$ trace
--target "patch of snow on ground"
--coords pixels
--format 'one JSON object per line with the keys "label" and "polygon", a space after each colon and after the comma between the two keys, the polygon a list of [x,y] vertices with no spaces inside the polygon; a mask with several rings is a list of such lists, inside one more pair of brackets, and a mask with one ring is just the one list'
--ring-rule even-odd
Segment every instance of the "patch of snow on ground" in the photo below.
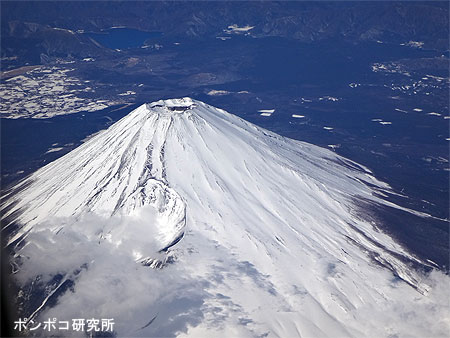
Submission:
{"label": "patch of snow on ground", "polygon": [[228,34],[233,34],[247,33],[251,31],[254,27],[254,26],[247,25],[245,26],[239,27],[238,25],[234,24],[232,25],[230,25],[223,31]]}
{"label": "patch of snow on ground", "polygon": [[400,44],[401,45],[409,46],[410,47],[419,48],[419,49],[423,47],[424,43],[425,42],[415,41],[410,40],[409,42]]}
{"label": "patch of snow on ground", "polygon": [[50,148],[46,153],[58,152],[59,151],[65,148],[60,147],[56,147],[54,148]]}
{"label": "patch of snow on ground", "polygon": [[225,90],[210,90],[207,94],[207,95],[212,96],[221,96],[230,94],[230,92]]}
{"label": "patch of snow on ground", "polygon": [[137,93],[133,91],[126,91],[126,92],[118,94],[120,96],[125,96],[134,95]]}
{"label": "patch of snow on ground", "polygon": [[257,111],[261,114],[259,115],[262,116],[268,117],[272,115],[274,113],[275,109],[265,109],[261,110],[259,110]]}
{"label": "patch of snow on ground", "polygon": [[95,90],[85,86],[81,80],[68,74],[74,69],[66,69],[59,67],[52,67],[42,66],[26,73],[26,74],[11,78],[0,84],[0,90],[2,94],[2,99],[0,102],[0,116],[6,118],[49,118],[60,115],[72,114],[82,111],[92,111],[104,109],[110,105],[118,103],[104,100],[101,104],[97,103],[83,94],[87,93],[91,93]]}
{"label": "patch of snow on ground", "polygon": [[325,101],[330,101],[334,102],[339,101],[339,98],[334,97],[330,96],[323,96],[325,97],[321,97],[320,96],[319,101],[327,100]]}

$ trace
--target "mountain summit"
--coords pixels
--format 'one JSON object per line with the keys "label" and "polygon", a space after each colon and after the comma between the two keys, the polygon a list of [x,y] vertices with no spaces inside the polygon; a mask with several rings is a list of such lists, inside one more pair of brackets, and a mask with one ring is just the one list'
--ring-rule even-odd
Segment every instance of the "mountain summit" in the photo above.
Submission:
{"label": "mountain summit", "polygon": [[[386,204],[376,192],[390,190],[388,185],[377,180],[368,169],[323,148],[279,136],[219,109],[189,98],[181,98],[144,104],[73,151],[40,169],[13,188],[4,205],[4,220],[10,234],[8,245],[13,251],[17,279],[23,287],[20,300],[25,318],[78,318],[81,311],[90,317],[114,317],[118,336],[210,336],[215,333],[225,336],[334,336],[445,335],[448,329],[448,308],[443,296],[449,278],[435,270],[426,277],[414,271],[409,263],[420,262],[387,235],[382,233],[358,205],[358,201]],[[40,302],[29,302],[30,297],[42,297]],[[35,292],[45,290],[41,296]]]}

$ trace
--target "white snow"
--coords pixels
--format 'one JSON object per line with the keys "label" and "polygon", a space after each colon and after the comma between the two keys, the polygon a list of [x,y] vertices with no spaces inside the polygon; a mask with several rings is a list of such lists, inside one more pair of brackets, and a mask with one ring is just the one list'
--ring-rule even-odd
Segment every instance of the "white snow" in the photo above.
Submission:
{"label": "white snow", "polygon": [[[68,75],[75,69],[64,69],[59,67],[41,66],[24,74],[9,79],[0,85],[0,89],[2,100],[0,100],[0,116],[3,118],[9,118],[13,119],[22,118],[35,118],[33,119],[50,118],[56,116],[77,113],[85,110],[90,111],[94,111],[104,109],[110,105],[117,104],[117,101],[104,101],[105,104],[97,104],[89,98],[84,96],[84,93],[91,93],[96,91],[92,88],[84,86],[81,80],[74,76]],[[86,80],[85,83],[90,81]]]}
{"label": "white snow", "polygon": [[230,34],[234,33],[236,34],[243,33],[247,33],[255,27],[253,26],[248,25],[240,27],[238,25],[234,24],[233,25],[229,25],[226,30],[224,30],[225,33]]}
{"label": "white snow", "polygon": [[48,149],[49,150],[45,153],[47,153],[57,152],[63,149],[62,147],[54,147],[56,148],[52,148]]}
{"label": "white snow", "polygon": [[207,94],[207,95],[212,96],[221,96],[230,94],[230,92],[225,90],[210,90]]}
{"label": "white snow", "polygon": [[377,122],[380,124],[385,125],[390,125],[393,123],[389,121],[383,121],[382,119],[376,118],[374,119],[373,119],[370,121]]}
{"label": "white snow", "polygon": [[439,82],[441,82],[445,80],[446,80],[446,78],[437,76],[432,76],[434,75],[427,74],[426,76],[429,78],[433,79]]}
{"label": "white snow", "polygon": [[330,96],[325,96],[323,97],[319,97],[319,101],[324,101],[322,100],[337,102],[335,101],[339,101],[339,98],[334,97]]}
{"label": "white snow", "polygon": [[260,116],[269,117],[274,113],[275,109],[265,109],[261,110],[258,110],[258,111],[260,114]]}
{"label": "white snow", "polygon": [[411,40],[407,43],[405,44],[403,43],[399,45],[405,45],[411,47],[418,48],[422,48],[424,44],[424,42],[418,41],[413,41]]}
{"label": "white snow", "polygon": [[[57,273],[74,281],[73,291],[66,291],[51,308],[44,297],[35,318],[89,318],[114,318],[118,336],[229,336],[250,337],[266,335],[274,337],[446,336],[449,329],[449,278],[436,270],[427,277],[411,269],[407,261],[419,261],[387,235],[377,230],[374,222],[358,211],[358,200],[394,206],[374,193],[391,191],[389,186],[373,177],[368,169],[327,149],[281,137],[219,109],[189,98],[153,102],[142,106],[66,155],[40,169],[15,187],[4,204],[3,218],[20,225],[7,241],[22,262],[15,276],[25,286],[39,275],[44,286]],[[56,289],[50,286],[47,295]]]}
{"label": "white snow", "polygon": [[120,96],[125,96],[134,95],[137,93],[134,91],[128,91],[118,94]]}

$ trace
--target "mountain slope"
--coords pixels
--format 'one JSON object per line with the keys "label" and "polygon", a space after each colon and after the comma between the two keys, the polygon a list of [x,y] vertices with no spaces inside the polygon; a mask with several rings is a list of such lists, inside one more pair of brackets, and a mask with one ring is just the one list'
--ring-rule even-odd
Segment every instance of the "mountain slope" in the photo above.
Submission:
{"label": "mountain slope", "polygon": [[[448,294],[448,278],[436,271],[425,277],[410,268],[412,262],[421,263],[361,215],[357,200],[384,203],[374,192],[390,189],[387,185],[375,179],[368,169],[319,147],[281,137],[207,104],[185,98],[155,102],[141,106],[118,122],[70,153],[39,170],[15,188],[4,205],[6,230],[11,232],[8,244],[16,253],[17,278],[24,288],[39,277],[37,285],[59,292],[57,305],[53,307],[43,298],[40,308],[23,301],[24,313],[33,318],[62,317],[75,319],[80,308],[90,316],[114,316],[118,335],[168,336],[188,334],[209,336],[214,332],[229,336],[333,336],[444,335],[448,327],[448,307],[443,295]],[[74,282],[73,291],[63,291],[66,279]],[[64,277],[55,282],[57,274]]]}

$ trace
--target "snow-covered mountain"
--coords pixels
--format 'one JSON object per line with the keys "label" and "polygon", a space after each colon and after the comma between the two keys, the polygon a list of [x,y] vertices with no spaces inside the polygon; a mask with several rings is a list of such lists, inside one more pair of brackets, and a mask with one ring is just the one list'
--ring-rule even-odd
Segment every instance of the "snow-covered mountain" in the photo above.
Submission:
{"label": "snow-covered mountain", "polygon": [[281,137],[219,109],[188,97],[145,104],[68,154],[40,169],[11,190],[3,201],[5,231],[9,233],[8,245],[15,254],[13,263],[18,281],[23,287],[19,299],[23,313],[30,319],[51,318],[65,319],[85,317],[114,318],[118,336],[262,336],[274,337],[317,336],[445,336],[449,331],[448,277],[437,271],[424,275],[410,268],[412,263],[424,264],[379,230],[357,202],[389,204],[375,192],[391,191],[389,186],[373,177],[370,170],[323,148]]}

